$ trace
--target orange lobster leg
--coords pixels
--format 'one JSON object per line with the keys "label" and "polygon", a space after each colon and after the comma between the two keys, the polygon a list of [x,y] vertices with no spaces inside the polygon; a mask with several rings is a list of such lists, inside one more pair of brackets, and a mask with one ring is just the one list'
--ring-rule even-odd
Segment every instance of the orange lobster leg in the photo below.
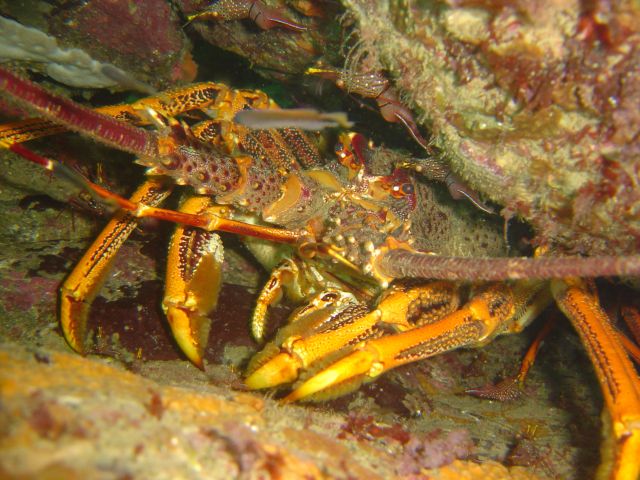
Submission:
{"label": "orange lobster leg", "polygon": [[[255,340],[261,344],[264,340],[270,307],[277,305],[285,294],[289,300],[298,304],[308,304],[312,296],[320,292],[324,292],[331,287],[342,286],[323,277],[319,271],[309,263],[304,263],[297,259],[292,258],[292,251],[288,249],[280,249],[276,251],[263,248],[263,242],[253,242],[249,241],[244,243],[264,267],[271,270],[271,274],[257,297],[253,314],[250,322],[251,332]],[[293,313],[289,318],[290,323],[301,317]],[[318,300],[313,300],[314,305],[307,305],[313,309],[321,309],[317,304]],[[328,305],[336,301],[325,304]],[[342,297],[342,293],[338,296]]]}
{"label": "orange lobster leg", "polygon": [[640,365],[640,347],[630,339],[622,332],[616,329],[618,336],[619,340],[626,351],[629,355],[635,362],[635,363]]}
{"label": "orange lobster leg", "polygon": [[0,143],[7,145],[24,142],[45,136],[52,135],[64,132],[68,130],[63,126],[41,118],[32,118],[24,120],[7,123],[0,125]]}
{"label": "orange lobster leg", "polygon": [[543,341],[547,336],[555,323],[555,317],[551,316],[546,322],[528,349],[521,363],[519,371],[516,375],[508,377],[494,385],[490,384],[475,388],[465,390],[465,393],[481,398],[500,401],[506,401],[518,399],[523,393],[525,379],[530,369],[533,365]]}
{"label": "orange lobster leg", "polygon": [[[129,104],[123,104],[94,108],[95,111],[138,126],[148,125],[152,122],[150,116],[146,114],[147,108],[165,117],[173,117],[189,111],[205,109],[216,104],[216,113],[229,108],[232,112],[224,118],[231,120],[234,113],[242,108],[242,103],[252,105],[256,102],[261,106],[269,103],[268,97],[261,92],[239,91],[229,89],[226,85],[208,82],[177,88],[155,96],[143,98]],[[61,133],[67,131],[67,127],[42,118],[31,118],[25,120],[8,123],[0,125],[0,142],[5,144],[20,143],[46,136]]]}
{"label": "orange lobster leg", "polygon": [[[624,479],[637,479],[640,475],[640,380],[619,339],[607,316],[600,306],[596,296],[583,280],[573,279],[551,281],[552,292],[560,308],[570,320],[579,334],[594,367],[603,392],[610,422],[605,422],[611,429],[606,436],[602,461],[597,478]],[[609,452],[614,452],[612,459]]]}
{"label": "orange lobster leg", "polygon": [[621,315],[633,337],[636,342],[640,344],[640,313],[636,307],[632,306],[623,306],[620,311]]}
{"label": "orange lobster leg", "polygon": [[[279,303],[283,295],[285,285],[297,285],[297,281],[300,276],[299,270],[293,259],[279,264],[271,273],[269,279],[259,294],[256,303],[250,324],[252,334],[255,340],[259,342],[263,342],[268,316],[268,308]],[[304,298],[303,295],[299,295],[300,299]]]}
{"label": "orange lobster leg", "polygon": [[[277,108],[276,104],[264,92],[248,90],[234,90],[221,83],[206,82],[173,89],[151,97],[146,97],[131,103],[126,103],[95,108],[94,111],[137,126],[151,125],[153,118],[150,111],[165,117],[172,117],[196,110],[205,110],[216,120],[209,120],[194,126],[193,133],[203,141],[225,146],[228,150],[232,150],[234,146],[232,131],[236,126],[232,123],[234,115],[245,107],[256,108]],[[65,126],[43,118],[30,118],[0,125],[0,144],[9,145],[64,132],[68,130]]]}
{"label": "orange lobster leg", "polygon": [[476,347],[484,345],[498,335],[520,331],[547,305],[546,297],[538,295],[541,285],[538,281],[513,285],[493,285],[472,299],[460,309],[432,323],[398,334],[363,342],[357,346],[353,352],[308,380],[286,397],[286,401],[294,401],[349,382],[356,387],[363,382],[373,380],[386,371],[401,365],[426,358],[461,347]]}
{"label": "orange lobster leg", "polygon": [[[164,297],[162,307],[168,319],[173,335],[181,349],[192,363],[203,370],[203,353],[208,341],[211,321],[208,315],[216,306],[221,285],[221,272],[223,260],[223,248],[221,240],[217,234],[196,228],[178,225],[173,236],[169,250]],[[181,211],[197,214],[221,208],[211,206],[211,198],[204,196],[190,197],[181,207]]]}
{"label": "orange lobster leg", "polygon": [[[353,294],[330,288],[316,295],[303,307],[296,310],[291,316],[288,325],[279,330],[274,340],[266,345],[264,349],[253,357],[247,369],[247,378],[245,382],[249,388],[256,389],[271,387],[296,380],[299,370],[307,367],[315,360],[337,350],[359,335],[366,335],[375,325],[367,314],[367,307],[356,299]],[[332,335],[333,331],[338,331],[338,335]]]}
{"label": "orange lobster leg", "polygon": [[[138,224],[138,220],[128,212],[120,211],[113,217],[64,282],[60,291],[60,314],[62,330],[67,341],[72,348],[80,353],[84,353],[84,342],[86,334],[86,327],[89,308],[109,272],[116,254],[122,245]],[[161,203],[171,191],[165,184],[158,180],[147,180],[131,197],[131,202],[143,202],[153,205]]]}
{"label": "orange lobster leg", "polygon": [[[426,285],[409,289],[398,286],[391,288],[381,301],[377,308],[368,313],[364,304],[350,305],[333,318],[328,315],[316,317],[317,325],[312,326],[297,320],[283,330],[284,339],[279,332],[276,342],[280,349],[267,361],[262,361],[260,368],[249,368],[250,374],[245,383],[252,389],[267,388],[295,380],[300,369],[307,368],[315,362],[337,352],[344,347],[358,343],[382,333],[384,325],[393,326],[399,330],[411,329],[417,324],[431,323],[458,308],[459,298],[452,284],[445,282],[434,282]],[[326,292],[319,296],[325,297]]]}

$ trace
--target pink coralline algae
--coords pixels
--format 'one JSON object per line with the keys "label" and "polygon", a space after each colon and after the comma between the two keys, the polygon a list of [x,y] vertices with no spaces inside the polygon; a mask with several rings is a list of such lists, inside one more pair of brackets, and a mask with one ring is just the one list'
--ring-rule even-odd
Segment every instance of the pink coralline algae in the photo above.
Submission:
{"label": "pink coralline algae", "polygon": [[[180,38],[168,4],[161,0],[151,0],[144,2],[134,2],[119,0],[86,3],[83,8],[78,10],[77,20],[79,31],[89,35],[93,38],[99,38],[107,46],[111,48],[120,48],[122,52],[138,56],[144,59],[149,55],[158,54],[171,54],[180,48]],[[112,29],[114,21],[119,21],[120,28]],[[153,38],[153,43],[149,42],[149,37]]]}
{"label": "pink coralline algae", "polygon": [[191,81],[196,73],[190,64],[189,43],[181,28],[181,21],[171,8],[168,2],[161,0],[149,0],[142,2],[133,2],[126,0],[109,0],[105,1],[89,1],[67,7],[61,7],[59,14],[51,17],[49,21],[52,33],[65,41],[75,44],[81,48],[95,49],[92,55],[99,59],[112,62],[129,72],[141,74],[140,69],[154,80],[153,76],[159,77],[166,82],[179,80]]}
{"label": "pink coralline algae", "polygon": [[435,430],[422,436],[413,436],[404,447],[401,464],[398,471],[399,475],[414,475],[420,473],[420,469],[431,469],[441,467],[449,464],[455,460],[467,458],[473,452],[474,444],[467,430],[456,430],[446,433],[440,430]]}

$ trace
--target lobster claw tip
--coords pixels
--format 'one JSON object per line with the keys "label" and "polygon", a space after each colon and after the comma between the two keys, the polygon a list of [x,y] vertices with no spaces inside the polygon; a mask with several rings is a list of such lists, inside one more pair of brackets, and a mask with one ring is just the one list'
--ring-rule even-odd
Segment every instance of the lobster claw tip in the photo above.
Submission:
{"label": "lobster claw tip", "polygon": [[174,337],[180,348],[180,349],[190,362],[199,369],[204,371],[204,366],[203,351],[196,342],[194,342],[192,338],[186,338],[182,339],[178,334],[177,336],[174,330]]}
{"label": "lobster claw tip", "polygon": [[173,307],[169,307],[166,312],[174,339],[182,352],[192,364],[201,370],[204,370],[204,352],[209,334],[210,322],[209,318],[196,315],[190,315],[190,313],[180,308]]}
{"label": "lobster claw tip", "polygon": [[373,352],[366,350],[357,350],[346,356],[320,372],[309,379],[282,400],[286,403],[292,402],[303,399],[332,388],[338,387],[355,379],[366,375],[370,375],[372,368],[376,363],[376,356]]}
{"label": "lobster claw tip", "polygon": [[263,389],[294,381],[297,377],[301,365],[297,358],[287,353],[282,352],[272,358],[250,374],[245,380],[246,386],[252,390]]}

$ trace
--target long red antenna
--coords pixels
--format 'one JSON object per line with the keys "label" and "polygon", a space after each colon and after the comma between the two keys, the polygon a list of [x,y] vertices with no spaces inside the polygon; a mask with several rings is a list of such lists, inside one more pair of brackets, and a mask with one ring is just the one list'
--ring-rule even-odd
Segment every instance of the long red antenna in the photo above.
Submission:
{"label": "long red antenna", "polygon": [[158,140],[154,132],[144,130],[99,113],[79,105],[68,99],[51,93],[34,83],[15,74],[4,68],[0,68],[0,90],[7,95],[7,99],[11,101],[18,101],[21,105],[54,122],[63,125],[69,129],[90,136],[103,143],[138,156],[147,157],[157,156],[158,148]]}

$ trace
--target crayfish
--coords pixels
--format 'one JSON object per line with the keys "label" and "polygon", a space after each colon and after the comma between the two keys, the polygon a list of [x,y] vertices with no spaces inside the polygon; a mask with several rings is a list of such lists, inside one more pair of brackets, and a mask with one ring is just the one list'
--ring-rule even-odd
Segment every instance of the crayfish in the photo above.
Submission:
{"label": "crayfish", "polygon": [[[0,73],[2,95],[34,111],[40,117],[0,127],[0,145],[66,178],[119,209],[61,287],[60,319],[65,338],[73,349],[83,354],[90,307],[119,248],[144,216],[178,223],[169,248],[163,308],[176,341],[189,360],[201,368],[222,278],[223,246],[218,231],[241,235],[248,249],[271,273],[258,298],[251,322],[252,336],[263,342],[269,309],[285,295],[300,306],[289,317],[289,321],[250,363],[245,384],[256,390],[293,382],[309,369],[315,372],[287,396],[285,401],[336,396],[354,389],[393,368],[458,348],[483,346],[497,336],[521,331],[554,299],[575,326],[596,369],[611,419],[614,459],[610,466],[612,478],[634,478],[640,467],[637,454],[640,443],[640,382],[636,371],[586,277],[640,274],[640,258],[577,257],[499,257],[504,247],[501,237],[480,219],[469,217],[463,225],[451,226],[446,236],[459,237],[464,230],[473,232],[474,245],[462,242],[438,249],[429,235],[429,209],[439,209],[428,186],[411,172],[384,156],[388,154],[368,145],[359,134],[342,134],[335,159],[323,157],[313,136],[294,128],[252,131],[232,121],[236,112],[248,108],[274,109],[278,106],[262,92],[232,89],[215,83],[195,84],[130,103],[91,110],[49,92],[4,68]],[[93,183],[55,161],[43,157],[21,145],[23,141],[66,129],[74,130],[120,150],[133,153],[147,169],[148,178],[128,200]],[[177,211],[160,208],[175,184],[187,186],[190,194]],[[192,126],[177,119],[191,111],[205,112],[211,118]],[[476,281],[469,299],[462,295],[454,281]]]}

